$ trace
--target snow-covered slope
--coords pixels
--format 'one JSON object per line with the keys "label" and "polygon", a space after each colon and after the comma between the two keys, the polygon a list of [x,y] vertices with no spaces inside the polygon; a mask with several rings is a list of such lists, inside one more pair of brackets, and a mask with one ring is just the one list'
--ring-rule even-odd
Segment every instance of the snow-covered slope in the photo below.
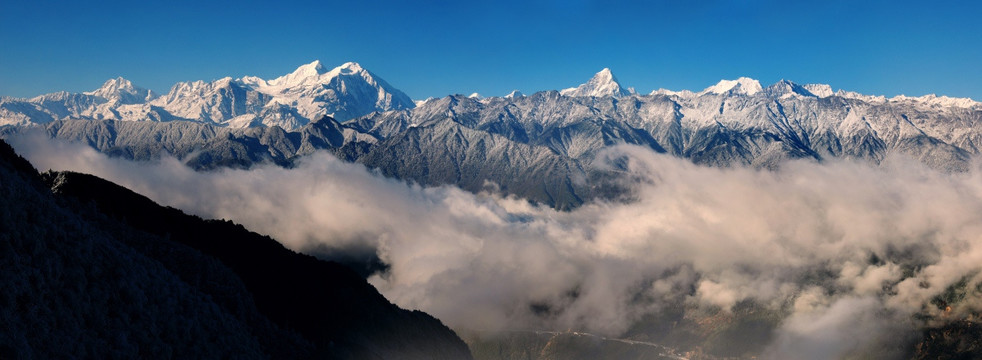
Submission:
{"label": "snow-covered slope", "polygon": [[150,91],[135,86],[124,78],[111,79],[97,90],[76,94],[62,92],[44,95],[30,99],[0,98],[0,125],[16,125],[41,124],[62,119],[102,119],[136,121],[146,120],[151,121],[189,120],[231,127],[278,126],[288,129],[295,129],[325,116],[345,120],[379,111],[414,108],[414,103],[408,96],[353,61],[329,70],[318,61],[298,67],[294,72],[268,81],[255,77],[232,78],[228,77],[208,82],[200,80],[175,84],[168,93],[158,97]]}

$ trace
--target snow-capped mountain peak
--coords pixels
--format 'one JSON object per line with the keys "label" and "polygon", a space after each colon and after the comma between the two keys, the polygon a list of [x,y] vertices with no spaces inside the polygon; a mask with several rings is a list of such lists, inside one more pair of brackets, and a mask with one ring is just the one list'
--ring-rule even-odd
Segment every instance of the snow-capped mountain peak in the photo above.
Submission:
{"label": "snow-capped mountain peak", "polygon": [[361,72],[365,70],[356,62],[347,62],[336,68],[331,71],[336,71],[340,74],[353,74]]}
{"label": "snow-capped mountain peak", "polygon": [[751,78],[741,77],[735,80],[721,80],[715,85],[709,87],[702,91],[699,95],[708,93],[717,94],[732,94],[753,95],[763,90],[763,89],[759,81]]}
{"label": "snow-capped mountain peak", "polygon": [[274,86],[289,87],[307,84],[314,83],[324,74],[328,72],[318,59],[312,62],[301,66],[289,74],[267,81],[268,86]]}
{"label": "snow-capped mountain peak", "polygon": [[318,60],[301,66],[289,74],[267,81],[259,81],[262,80],[250,76],[239,80],[246,84],[254,84],[259,91],[267,90],[272,92],[281,91],[288,91],[299,87],[306,88],[313,86],[318,86],[330,83],[340,76],[359,76],[363,78],[372,85],[376,85],[375,80],[371,73],[366,70],[359,64],[355,62],[348,62],[329,70]]}
{"label": "snow-capped mountain peak", "polygon": [[100,88],[89,92],[84,92],[84,94],[89,95],[102,96],[102,94],[111,94],[115,92],[122,91],[126,91],[128,92],[134,90],[135,88],[132,83],[128,80],[122,77],[118,77],[111,79],[107,80]]}
{"label": "snow-capped mountain peak", "polygon": [[504,96],[504,98],[509,99],[520,98],[525,96],[523,93],[518,90],[514,90],[508,94]]}
{"label": "snow-capped mountain peak", "polygon": [[798,96],[813,97],[817,96],[804,87],[788,80],[782,80],[767,87],[763,92],[769,96],[784,98]]}
{"label": "snow-capped mountain peak", "polygon": [[889,99],[890,102],[904,103],[902,102],[926,104],[933,106],[968,108],[982,108],[982,104],[969,98],[960,98],[944,96],[938,96],[935,94],[930,94],[918,97],[912,97],[903,95],[899,95]]}
{"label": "snow-capped mountain peak", "polygon": [[802,86],[816,96],[822,98],[829,97],[835,95],[830,85],[826,84],[806,84]]}
{"label": "snow-capped mountain peak", "polygon": [[268,86],[267,81],[261,78],[254,76],[245,76],[236,80],[242,84],[253,88],[257,88],[261,86]]}
{"label": "snow-capped mountain peak", "polygon": [[677,96],[681,96],[686,97],[696,95],[692,91],[688,90],[675,91],[662,88],[657,89],[653,91],[648,94],[654,96],[654,95]]}
{"label": "snow-capped mountain peak", "polygon": [[375,111],[414,108],[414,103],[407,95],[396,89],[355,62],[348,62],[329,70],[318,60],[301,66],[289,74],[267,81],[256,78],[243,78],[238,81],[249,86],[255,91],[272,97],[268,107],[275,108],[282,105],[295,109],[297,114],[304,119],[297,123],[302,124],[328,115],[340,120],[345,120]]}
{"label": "snow-capped mountain peak", "polygon": [[133,104],[145,102],[154,98],[156,95],[149,90],[134,86],[131,81],[121,77],[117,77],[106,81],[100,88],[89,92],[85,92],[82,94],[102,97],[110,101],[115,101],[124,104]]}
{"label": "snow-capped mountain peak", "polygon": [[297,68],[293,73],[293,74],[309,76],[314,76],[325,73],[327,70],[322,64],[319,60],[314,60],[313,62],[303,65]]}
{"label": "snow-capped mountain peak", "polygon": [[605,67],[601,71],[596,74],[595,74],[594,78],[600,79],[603,81],[608,82],[612,82],[610,81],[616,82],[616,80],[610,69]]}
{"label": "snow-capped mountain peak", "polygon": [[609,68],[604,68],[593,76],[589,81],[575,88],[569,88],[560,91],[562,95],[575,97],[580,96],[592,96],[596,97],[611,96],[617,97],[620,96],[629,96],[631,92],[623,88],[618,81]]}

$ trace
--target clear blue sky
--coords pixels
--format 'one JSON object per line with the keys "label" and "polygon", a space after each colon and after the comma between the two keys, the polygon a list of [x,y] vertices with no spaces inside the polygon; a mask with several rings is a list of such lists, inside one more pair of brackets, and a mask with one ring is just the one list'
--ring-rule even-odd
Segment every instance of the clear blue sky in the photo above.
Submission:
{"label": "clear blue sky", "polygon": [[481,1],[218,1],[201,4],[198,0],[84,1],[0,0],[0,95],[27,97],[59,90],[78,92],[98,88],[105,80],[119,75],[158,92],[166,92],[175,82],[252,75],[273,79],[317,58],[329,66],[355,60],[415,99],[452,94],[504,95],[514,88],[527,93],[576,86],[604,67],[610,67],[623,84],[645,93],[658,88],[700,90],[724,78],[754,77],[766,85],[785,78],[800,83],[822,82],[838,88],[879,95],[936,93],[982,100],[982,6],[976,1],[796,1],[735,0],[609,1],[577,0]]}

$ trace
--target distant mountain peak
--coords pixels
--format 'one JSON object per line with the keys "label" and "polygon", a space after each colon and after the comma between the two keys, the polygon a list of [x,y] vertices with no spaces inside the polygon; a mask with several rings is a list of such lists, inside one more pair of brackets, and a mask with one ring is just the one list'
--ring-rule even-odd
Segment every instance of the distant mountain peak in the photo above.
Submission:
{"label": "distant mountain peak", "polygon": [[523,93],[516,89],[517,90],[514,90],[508,94],[504,96],[504,98],[511,99],[523,97],[525,96]]}
{"label": "distant mountain peak", "polygon": [[370,72],[365,69],[357,62],[347,62],[339,66],[329,70],[318,60],[312,62],[301,66],[289,74],[265,82],[270,86],[279,87],[288,87],[307,86],[325,84],[337,77],[343,75],[359,75],[372,82],[374,78]]}
{"label": "distant mountain peak", "polygon": [[826,84],[806,84],[802,86],[816,96],[822,98],[831,96],[835,95],[830,85]]}
{"label": "distant mountain peak", "polygon": [[767,87],[764,91],[765,94],[772,97],[780,97],[782,98],[796,96],[817,97],[812,92],[803,86],[788,80],[783,79],[778,82]]}
{"label": "distant mountain peak", "polygon": [[599,78],[604,79],[608,81],[612,81],[616,82],[616,79],[612,73],[610,69],[605,67],[599,72],[595,74],[594,78]]}
{"label": "distant mountain peak", "polygon": [[575,88],[562,89],[561,94],[567,96],[592,96],[596,97],[611,96],[617,97],[620,96],[627,96],[632,93],[628,90],[623,88],[618,81],[609,68],[604,68],[593,76],[589,81]]}
{"label": "distant mountain peak", "polygon": [[110,93],[120,91],[129,91],[134,89],[132,82],[122,77],[118,77],[107,80],[100,88],[89,92],[84,92],[84,94],[89,95],[93,95],[100,96],[104,93]]}
{"label": "distant mountain peak", "polygon": [[120,87],[133,88],[132,82],[120,76],[115,78],[107,80],[104,84],[102,88],[113,86]]}
{"label": "distant mountain peak", "polygon": [[359,73],[365,71],[358,62],[346,62],[331,71],[337,71],[341,74],[348,74]]}
{"label": "distant mountain peak", "polygon": [[740,77],[735,80],[721,80],[715,85],[708,87],[699,94],[705,94],[709,93],[718,94],[734,94],[753,95],[763,90],[763,89],[758,80],[746,77]]}
{"label": "distant mountain peak", "polygon": [[318,60],[301,66],[291,73],[268,81],[263,81],[257,78],[241,79],[242,83],[247,84],[257,91],[273,98],[268,105],[285,104],[292,108],[304,119],[300,124],[326,116],[331,116],[341,121],[376,111],[413,108],[415,105],[409,97],[369,71],[356,62],[348,62],[329,70]]}
{"label": "distant mountain peak", "polygon": [[313,76],[323,74],[328,71],[319,60],[314,60],[313,62],[299,66],[293,73],[298,74]]}
{"label": "distant mountain peak", "polygon": [[133,85],[132,82],[122,77],[117,77],[106,81],[101,87],[95,90],[83,93],[83,94],[101,97],[111,101],[117,101],[123,104],[132,104],[144,102],[150,100],[156,95],[147,89],[141,88]]}
{"label": "distant mountain peak", "polygon": [[294,86],[317,81],[321,76],[327,73],[326,69],[318,59],[310,63],[302,65],[292,72],[286,75],[268,81],[268,85],[290,86]]}

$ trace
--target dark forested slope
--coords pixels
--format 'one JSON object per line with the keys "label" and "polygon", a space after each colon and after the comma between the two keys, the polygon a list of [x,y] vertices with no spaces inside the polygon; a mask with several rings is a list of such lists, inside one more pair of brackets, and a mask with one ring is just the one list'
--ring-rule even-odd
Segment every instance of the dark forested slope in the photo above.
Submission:
{"label": "dark forested slope", "polygon": [[40,175],[5,143],[0,144],[0,296],[0,358],[122,358],[153,357],[236,358],[450,359],[471,358],[465,344],[448,328],[425,313],[398,309],[355,273],[341,265],[292,252],[270,238],[258,235],[230,222],[203,220],[157,204],[142,196],[104,180],[78,173],[49,173]]}

